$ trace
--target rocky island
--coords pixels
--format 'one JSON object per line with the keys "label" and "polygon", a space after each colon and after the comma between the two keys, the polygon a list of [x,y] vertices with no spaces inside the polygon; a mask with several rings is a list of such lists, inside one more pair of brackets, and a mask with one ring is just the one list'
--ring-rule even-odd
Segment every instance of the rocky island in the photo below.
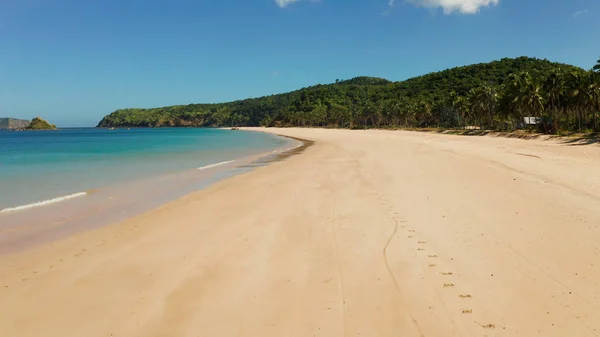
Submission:
{"label": "rocky island", "polygon": [[26,129],[33,130],[55,130],[56,126],[39,117],[35,117],[37,118],[34,118]]}
{"label": "rocky island", "polygon": [[5,130],[20,129],[24,129],[30,125],[30,121],[26,120],[11,118],[0,118],[0,130],[5,129]]}
{"label": "rocky island", "polygon": [[37,117],[30,121],[21,119],[9,118],[0,118],[0,130],[55,130],[56,126],[50,123],[39,117]]}

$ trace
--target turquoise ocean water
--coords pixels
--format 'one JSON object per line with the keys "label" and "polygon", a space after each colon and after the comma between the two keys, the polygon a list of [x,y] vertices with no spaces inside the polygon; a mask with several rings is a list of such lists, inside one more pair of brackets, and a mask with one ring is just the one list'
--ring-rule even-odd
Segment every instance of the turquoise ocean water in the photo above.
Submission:
{"label": "turquoise ocean water", "polygon": [[0,210],[21,206],[73,194],[131,182],[137,180],[152,181],[169,174],[188,171],[214,164],[222,163],[284,147],[290,144],[290,140],[262,133],[213,129],[183,128],[114,130],[90,129],[67,129],[54,131],[0,132]]}

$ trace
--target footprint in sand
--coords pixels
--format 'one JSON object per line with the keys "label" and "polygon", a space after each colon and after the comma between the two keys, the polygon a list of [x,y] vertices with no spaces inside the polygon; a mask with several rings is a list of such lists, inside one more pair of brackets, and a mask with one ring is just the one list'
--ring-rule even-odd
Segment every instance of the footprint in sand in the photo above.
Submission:
{"label": "footprint in sand", "polygon": [[74,255],[76,257],[78,257],[82,255],[87,251],[86,249],[82,249],[80,252]]}
{"label": "footprint in sand", "polygon": [[424,244],[427,242],[423,241],[419,241],[418,244]]}
{"label": "footprint in sand", "polygon": [[469,294],[463,294],[459,295],[459,297],[464,299],[468,298],[472,298],[473,297]]}
{"label": "footprint in sand", "polygon": [[451,272],[442,272],[441,274],[445,276],[450,276],[454,274]]}
{"label": "footprint in sand", "polygon": [[429,264],[429,267],[436,267],[436,264]]}
{"label": "footprint in sand", "polygon": [[443,286],[445,288],[449,287],[453,287],[456,285],[453,283],[444,283]]}
{"label": "footprint in sand", "polygon": [[428,257],[432,258],[436,258],[439,256],[435,255],[430,255]]}
{"label": "footprint in sand", "polygon": [[462,312],[464,314],[471,314],[473,311],[470,309],[463,309]]}

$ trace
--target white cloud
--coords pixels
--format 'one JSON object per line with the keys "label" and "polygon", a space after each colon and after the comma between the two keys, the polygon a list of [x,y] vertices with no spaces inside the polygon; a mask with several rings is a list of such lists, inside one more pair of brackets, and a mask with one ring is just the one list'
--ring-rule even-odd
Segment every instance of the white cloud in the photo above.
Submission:
{"label": "white cloud", "polygon": [[[300,1],[302,0],[275,0],[275,3],[281,8],[287,7],[289,5]],[[310,0],[310,2],[316,3],[322,1],[320,0]]]}
{"label": "white cloud", "polygon": [[[407,2],[419,7],[424,7],[433,9],[438,8],[442,8],[446,14],[450,14],[454,12],[457,12],[465,14],[474,14],[479,12],[480,8],[496,5],[501,1],[499,0],[404,0]],[[275,2],[279,7],[284,8],[291,4],[301,1],[302,0],[275,0]],[[388,9],[381,14],[385,15],[389,14],[396,4],[396,0],[388,0]],[[579,16],[583,14],[587,14],[587,10],[575,12],[574,16]],[[312,2],[318,2],[321,0],[309,0]]]}
{"label": "white cloud", "polygon": [[588,10],[586,9],[582,10],[579,10],[573,13],[573,17],[576,18],[577,18],[584,15],[588,14]]}
{"label": "white cloud", "polygon": [[283,8],[289,5],[299,1],[300,0],[275,0],[276,4],[280,7]]}
{"label": "white cloud", "polygon": [[465,14],[474,14],[479,12],[480,8],[494,5],[498,4],[500,0],[407,0],[408,2],[420,7],[432,8],[436,8],[441,7],[444,11],[445,14],[450,14],[454,12],[457,12]]}

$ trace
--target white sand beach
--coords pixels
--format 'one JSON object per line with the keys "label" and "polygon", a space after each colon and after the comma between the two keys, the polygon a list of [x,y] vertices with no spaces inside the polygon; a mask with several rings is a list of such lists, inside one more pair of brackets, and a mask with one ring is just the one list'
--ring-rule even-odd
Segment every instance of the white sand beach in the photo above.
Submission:
{"label": "white sand beach", "polygon": [[361,131],[306,129],[256,129],[315,141],[305,152],[228,179],[149,212],[109,226],[77,234],[48,245],[0,257],[0,337],[233,336],[287,337],[464,336],[599,336],[600,330],[600,147],[571,145],[558,141],[455,136],[399,131]]}

